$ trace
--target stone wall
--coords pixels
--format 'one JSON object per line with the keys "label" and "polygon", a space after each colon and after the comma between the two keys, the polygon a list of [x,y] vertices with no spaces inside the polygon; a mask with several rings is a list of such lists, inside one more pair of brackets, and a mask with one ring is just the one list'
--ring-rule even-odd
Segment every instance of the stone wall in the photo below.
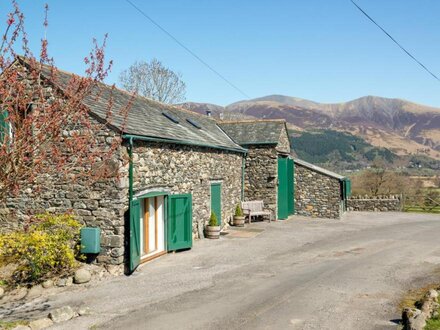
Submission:
{"label": "stone wall", "polygon": [[295,212],[299,215],[323,218],[330,218],[339,219],[342,214],[343,210],[341,198],[340,183],[338,179],[327,176],[295,163],[294,180],[295,184],[294,188],[295,192]]}
{"label": "stone wall", "polygon": [[389,196],[353,196],[347,200],[347,207],[349,211],[380,211],[384,212],[389,211],[402,211],[402,203],[401,196],[397,195],[391,195]]}
{"label": "stone wall", "polygon": [[230,221],[236,206],[241,201],[242,161],[242,154],[238,153],[212,149],[179,145],[150,143],[150,142],[135,141],[133,151],[134,173],[134,195],[141,195],[148,191],[161,190],[171,193],[191,193],[193,202],[193,236],[197,238],[202,231],[205,223],[209,220],[210,212],[210,183],[215,182],[221,182],[222,199],[221,201],[223,225]]}
{"label": "stone wall", "polygon": [[274,220],[276,218],[277,204],[277,150],[272,146],[249,146],[248,153],[245,162],[245,174],[244,197],[245,201],[254,200],[263,200],[266,208],[270,209],[272,211]]}
{"label": "stone wall", "polygon": [[285,125],[283,125],[283,129],[282,129],[280,134],[279,141],[276,147],[276,150],[282,153],[290,154],[290,145],[289,136],[287,131],[285,127]]}
{"label": "stone wall", "polygon": [[[122,147],[114,153],[113,159],[102,160],[104,165],[108,170],[115,171],[115,176],[90,185],[90,181],[80,177],[73,182],[62,181],[59,177],[46,175],[37,179],[44,180],[44,185],[38,190],[31,186],[23,188],[20,195],[7,197],[5,201],[0,202],[0,232],[7,232],[22,227],[31,216],[39,213],[48,212],[56,214],[68,212],[73,212],[78,220],[86,226],[101,228],[101,254],[96,258],[98,262],[117,264],[122,264],[124,260],[124,214],[127,209],[128,201],[128,176],[123,164]],[[100,145],[111,145],[113,140],[120,137],[108,129],[102,129],[96,136]]]}

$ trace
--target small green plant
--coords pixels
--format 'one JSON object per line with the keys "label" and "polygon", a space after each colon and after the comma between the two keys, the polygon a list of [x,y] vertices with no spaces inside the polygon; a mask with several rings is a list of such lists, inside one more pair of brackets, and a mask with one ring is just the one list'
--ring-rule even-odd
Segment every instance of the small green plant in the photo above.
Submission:
{"label": "small green plant", "polygon": [[243,212],[241,207],[240,204],[237,204],[235,210],[235,216],[240,217],[244,216],[243,215]]}
{"label": "small green plant", "polygon": [[64,275],[71,272],[75,265],[75,258],[79,252],[78,244],[80,224],[71,214],[56,215],[47,214],[37,215],[33,221],[24,229],[0,235],[0,258],[9,263],[14,263],[19,265],[13,275],[13,281],[17,284],[27,284],[40,282],[51,276],[57,276]]}
{"label": "small green plant", "polygon": [[217,223],[217,217],[213,211],[211,211],[211,213],[208,225],[211,226],[215,226],[219,225]]}

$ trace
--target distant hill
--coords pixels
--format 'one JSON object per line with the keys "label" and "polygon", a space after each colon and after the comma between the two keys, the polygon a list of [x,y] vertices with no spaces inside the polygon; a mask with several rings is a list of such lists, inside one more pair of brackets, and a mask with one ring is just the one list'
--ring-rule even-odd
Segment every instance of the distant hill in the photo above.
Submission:
{"label": "distant hill", "polygon": [[[264,97],[236,102],[224,107],[215,106],[216,116],[227,118],[251,118],[286,119],[290,127],[297,130],[309,130],[313,129],[332,130],[347,132],[364,139],[372,145],[381,148],[387,148],[397,155],[425,155],[433,158],[440,159],[440,109],[422,105],[400,99],[395,99],[372,96],[368,96],[346,102],[331,104],[326,104],[284,95],[270,95]],[[206,105],[188,102],[184,106],[201,113],[205,113]]]}
{"label": "distant hill", "polygon": [[364,140],[349,133],[330,130],[315,130],[311,131],[290,131],[291,142],[298,157],[312,163],[324,165],[328,167],[340,170],[349,170],[360,169],[369,166],[374,160],[380,160],[390,164],[399,159],[397,155],[385,148],[377,148],[368,143]]}

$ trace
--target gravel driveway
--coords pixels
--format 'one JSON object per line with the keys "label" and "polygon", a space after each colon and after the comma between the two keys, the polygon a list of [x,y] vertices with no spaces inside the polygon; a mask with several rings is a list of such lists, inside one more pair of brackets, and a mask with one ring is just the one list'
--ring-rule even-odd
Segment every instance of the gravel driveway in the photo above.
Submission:
{"label": "gravel driveway", "polygon": [[288,220],[270,223],[254,223],[241,230],[232,230],[219,240],[206,240],[196,241],[192,250],[168,255],[146,264],[130,277],[121,276],[87,289],[79,288],[72,292],[50,297],[42,303],[51,308],[63,305],[77,306],[85,303],[94,310],[94,315],[80,317],[63,324],[57,325],[56,329],[86,329],[90,327],[106,329],[341,329],[396,329],[395,319],[401,317],[396,305],[406,290],[435,281],[440,282],[440,216],[402,213],[363,213],[351,212],[341,221],[293,217]]}

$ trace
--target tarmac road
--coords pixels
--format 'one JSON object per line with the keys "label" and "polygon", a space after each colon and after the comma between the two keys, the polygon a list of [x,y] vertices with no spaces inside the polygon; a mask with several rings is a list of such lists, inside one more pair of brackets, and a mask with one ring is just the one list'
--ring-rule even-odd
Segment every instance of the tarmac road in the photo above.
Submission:
{"label": "tarmac road", "polygon": [[132,277],[119,277],[85,290],[50,298],[49,304],[56,306],[67,304],[73,306],[85,303],[94,310],[94,315],[77,318],[53,328],[58,329],[87,329],[92,326],[98,329],[342,329],[396,329],[395,320],[401,318],[397,305],[406,290],[435,281],[440,282],[440,216],[403,213],[352,213],[347,214],[342,221],[309,219],[296,216],[284,222],[250,224],[243,230],[233,230],[219,240],[203,240],[195,242],[193,250],[168,255],[144,265]]}

